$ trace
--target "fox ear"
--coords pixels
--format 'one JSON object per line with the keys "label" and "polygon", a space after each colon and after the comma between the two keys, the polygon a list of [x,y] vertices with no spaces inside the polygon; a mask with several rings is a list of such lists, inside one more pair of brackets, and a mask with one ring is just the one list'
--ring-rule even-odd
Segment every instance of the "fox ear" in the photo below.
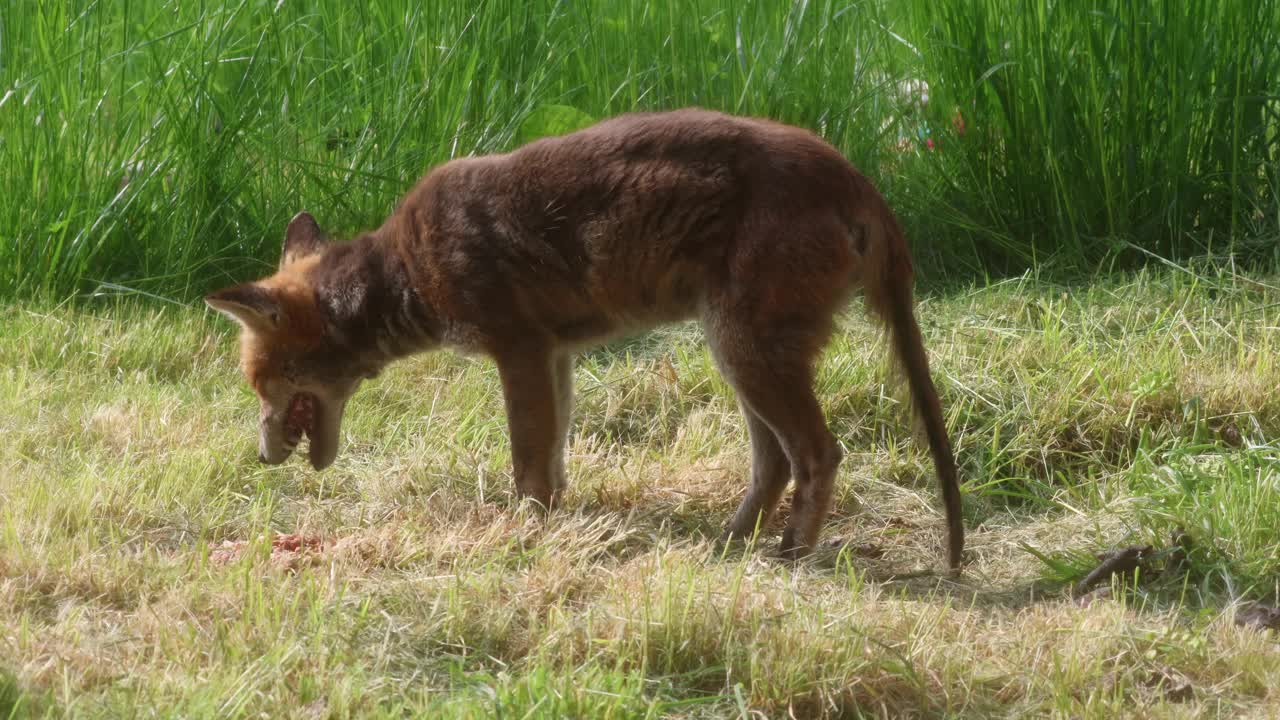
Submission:
{"label": "fox ear", "polygon": [[235,320],[247,329],[262,331],[270,331],[279,327],[281,311],[280,305],[270,290],[254,283],[244,283],[217,291],[206,296],[205,301],[209,306]]}
{"label": "fox ear", "polygon": [[290,263],[319,252],[325,244],[325,237],[313,216],[306,211],[302,211],[293,217],[287,227],[280,264],[281,268]]}

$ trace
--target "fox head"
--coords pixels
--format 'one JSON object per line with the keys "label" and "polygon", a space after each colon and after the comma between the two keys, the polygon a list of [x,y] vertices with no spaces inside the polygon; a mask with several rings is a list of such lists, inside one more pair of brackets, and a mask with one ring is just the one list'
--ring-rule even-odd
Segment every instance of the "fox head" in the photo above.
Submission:
{"label": "fox head", "polygon": [[259,459],[268,464],[280,464],[293,452],[304,434],[309,438],[309,461],[317,471],[331,465],[338,452],[340,426],[346,404],[363,379],[375,375],[379,368],[363,357],[349,351],[320,290],[324,282],[318,269],[323,255],[339,244],[328,244],[312,215],[304,212],[294,217],[288,225],[278,272],[266,278],[229,287],[205,296],[206,304],[240,323],[240,367],[260,400]]}

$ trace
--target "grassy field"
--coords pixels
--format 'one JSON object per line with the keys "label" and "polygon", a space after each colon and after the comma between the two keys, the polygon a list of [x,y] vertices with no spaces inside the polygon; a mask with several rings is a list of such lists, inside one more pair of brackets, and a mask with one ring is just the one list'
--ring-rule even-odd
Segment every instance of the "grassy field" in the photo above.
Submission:
{"label": "grassy field", "polygon": [[[1277,717],[1280,658],[1274,633],[1238,625],[1250,603],[1280,601],[1280,11],[1280,0],[1162,3],[1121,0],[667,0],[379,0],[367,2],[13,0],[0,17],[0,720],[34,717],[1027,717]],[[826,546],[796,567],[773,559],[779,526],[745,552],[723,552],[714,541],[745,488],[749,450],[735,403],[692,327],[674,327],[583,356],[566,507],[546,521],[513,503],[500,385],[490,363],[440,353],[396,366],[353,401],[338,465],[323,473],[256,463],[254,398],[234,367],[232,327],[197,302],[203,292],[274,268],[286,219],[305,208],[340,236],[376,225],[422,171],[451,157],[499,151],[624,111],[696,105],[786,120],[819,131],[876,181],[902,217],[922,273],[922,322],[962,472],[971,560],[960,578],[940,574],[941,523],[930,462],[911,440],[908,417],[873,330],[853,312],[827,354],[819,390],[846,453]],[[1153,545],[1140,573],[1083,597],[1071,589],[1114,547]],[[902,82],[926,81],[928,105]]]}
{"label": "grassy field", "polygon": [[[1033,276],[926,297],[920,310],[963,474],[972,561],[958,580],[940,573],[941,520],[929,461],[912,443],[899,393],[884,381],[883,345],[855,311],[824,361],[819,384],[833,426],[848,452],[824,546],[812,561],[790,567],[773,559],[778,527],[746,553],[720,553],[713,542],[744,489],[749,458],[743,426],[694,329],[679,327],[582,357],[576,375],[580,401],[570,447],[571,488],[565,509],[544,522],[513,503],[498,381],[490,363],[440,353],[404,361],[356,396],[345,429],[345,455],[321,475],[297,461],[269,469],[255,460],[255,402],[236,371],[230,323],[200,309],[123,303],[59,307],[7,306],[0,319],[0,717],[76,716],[289,717],[794,717],[841,716],[1273,717],[1279,711],[1280,654],[1271,635],[1232,623],[1243,601],[1275,601],[1280,527],[1280,278],[1164,269],[1074,286]],[[1188,568],[1140,578],[1082,606],[1067,588],[1096,562],[1090,554],[1134,542],[1166,547],[1178,527],[1191,538]]]}

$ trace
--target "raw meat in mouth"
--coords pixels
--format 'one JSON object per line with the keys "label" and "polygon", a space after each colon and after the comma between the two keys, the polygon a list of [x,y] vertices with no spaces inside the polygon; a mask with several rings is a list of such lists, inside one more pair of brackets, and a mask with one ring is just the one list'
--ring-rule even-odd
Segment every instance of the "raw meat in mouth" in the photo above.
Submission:
{"label": "raw meat in mouth", "polygon": [[285,444],[291,448],[297,445],[304,434],[309,436],[313,433],[315,417],[315,397],[308,393],[299,393],[292,396],[285,420]]}

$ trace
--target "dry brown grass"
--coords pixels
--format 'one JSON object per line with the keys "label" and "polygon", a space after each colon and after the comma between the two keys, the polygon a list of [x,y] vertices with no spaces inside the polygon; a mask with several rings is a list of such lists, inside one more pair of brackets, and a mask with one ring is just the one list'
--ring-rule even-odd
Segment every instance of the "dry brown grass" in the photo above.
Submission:
{"label": "dry brown grass", "polygon": [[[528,717],[942,717],[1266,717],[1276,714],[1280,659],[1273,635],[1233,624],[1237,598],[1266,598],[1267,545],[1268,489],[1280,476],[1260,464],[1252,516],[1229,506],[1216,531],[1239,533],[1218,545],[1204,534],[1198,586],[1144,585],[1081,607],[1025,545],[1060,559],[1160,533],[1201,516],[1183,509],[1202,496],[1159,500],[1157,480],[1170,473],[1224,474],[1221,464],[1275,455],[1263,443],[1280,429],[1275,333],[1279,317],[1253,289],[1220,288],[1215,300],[1166,276],[1069,294],[1030,281],[926,302],[927,331],[966,480],[971,562],[961,579],[940,574],[941,521],[926,458],[917,451],[869,330],[854,319],[830,353],[822,378],[834,426],[849,450],[824,546],[810,562],[791,567],[772,558],[778,528],[766,528],[757,548],[725,552],[714,541],[743,489],[747,461],[741,421],[694,335],[682,328],[583,360],[566,508],[547,521],[512,502],[497,378],[484,362],[433,355],[396,367],[354,403],[339,466],[318,475],[295,463],[269,470],[253,462],[252,401],[233,371],[228,330],[202,315],[123,308],[99,314],[64,309],[45,317],[5,310],[0,375],[0,659],[0,711],[21,693],[22,713],[85,716],[156,714],[221,717]],[[311,547],[273,552],[269,537],[282,532],[317,540]],[[172,358],[173,347],[228,349]],[[1177,460],[1187,447],[1219,464]],[[233,557],[209,560],[225,541],[237,548]],[[1233,443],[1220,437],[1228,421],[1239,435]]]}

